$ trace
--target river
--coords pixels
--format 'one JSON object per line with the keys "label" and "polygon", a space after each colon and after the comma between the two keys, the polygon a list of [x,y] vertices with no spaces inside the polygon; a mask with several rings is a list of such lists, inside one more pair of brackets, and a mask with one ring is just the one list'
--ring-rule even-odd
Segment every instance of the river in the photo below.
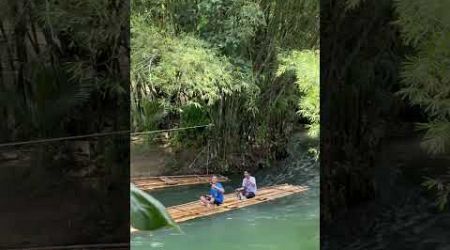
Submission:
{"label": "river", "polygon": [[[305,153],[289,158],[278,166],[260,171],[255,174],[259,187],[284,183],[307,185],[311,188],[307,192],[293,195],[256,205],[247,207],[224,213],[196,219],[179,224],[182,231],[174,229],[164,229],[151,232],[139,232],[131,235],[131,246],[133,250],[163,249],[168,250],[203,250],[218,249],[291,250],[315,250],[320,248],[320,237],[319,230],[320,226],[319,183],[319,173],[317,165],[309,154]],[[208,191],[208,184],[191,186],[176,187],[150,193],[167,207],[195,200],[202,194]],[[231,177],[231,182],[224,183],[225,190],[231,191],[240,184],[241,178],[237,177]]]}

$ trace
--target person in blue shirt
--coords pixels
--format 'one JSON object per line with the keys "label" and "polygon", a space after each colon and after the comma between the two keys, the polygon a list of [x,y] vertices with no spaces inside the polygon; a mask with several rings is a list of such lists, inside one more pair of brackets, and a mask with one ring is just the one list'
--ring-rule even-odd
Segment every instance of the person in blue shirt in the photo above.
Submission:
{"label": "person in blue shirt", "polygon": [[213,175],[211,178],[211,186],[210,191],[208,195],[204,195],[200,197],[201,204],[205,206],[210,207],[211,204],[214,204],[218,206],[222,204],[224,201],[224,197],[223,192],[224,194],[224,189],[221,183],[219,182],[218,181],[217,176]]}

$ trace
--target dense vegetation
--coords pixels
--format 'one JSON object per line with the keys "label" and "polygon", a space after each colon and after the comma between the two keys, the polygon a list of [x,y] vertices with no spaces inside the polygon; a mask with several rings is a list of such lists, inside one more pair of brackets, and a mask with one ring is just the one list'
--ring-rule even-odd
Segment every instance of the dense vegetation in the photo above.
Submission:
{"label": "dense vegetation", "polygon": [[[418,129],[424,131],[423,146],[431,155],[441,155],[450,153],[450,70],[450,25],[450,19],[444,10],[449,8],[450,4],[434,0],[435,1],[419,2],[399,1],[394,5],[399,16],[397,24],[400,26],[403,43],[412,47],[414,52],[404,60],[401,75],[402,89],[398,92],[412,104],[419,106],[423,109],[427,119],[418,125]],[[430,178],[423,185],[437,192],[438,206],[442,209],[447,206],[450,193],[450,166],[446,174]],[[416,14],[417,9],[421,10],[420,14]]]}
{"label": "dense vegetation", "polygon": [[[448,17],[444,12],[448,4],[438,1],[370,1],[351,0],[342,2],[321,1],[321,39],[322,67],[321,106],[321,141],[322,145],[321,158],[322,173],[321,192],[321,215],[325,222],[329,222],[352,207],[374,199],[378,190],[374,183],[375,164],[384,141],[397,136],[419,136],[423,138],[424,149],[432,156],[442,156],[448,152],[450,133],[449,127],[450,87],[448,71],[449,36]],[[438,191],[438,202],[443,209],[449,194],[449,181],[445,171],[436,170],[433,177],[423,184]]]}
{"label": "dense vegetation", "polygon": [[[2,53],[2,68],[6,74],[1,74],[2,86],[2,107],[6,122],[1,123],[2,138],[10,141],[55,136],[78,130],[95,131],[107,125],[117,130],[117,122],[113,123],[121,112],[126,111],[128,106],[126,95],[128,88],[126,84],[127,78],[126,54],[123,47],[126,34],[121,31],[127,26],[127,13],[123,11],[122,4],[104,0],[92,2],[84,1],[2,1],[1,10],[1,20],[2,40],[6,46]],[[96,121],[87,124],[86,120]],[[106,110],[113,114],[105,114]],[[104,98],[92,98],[98,96]]]}
{"label": "dense vegetation", "polygon": [[[3,142],[13,142],[125,130],[129,129],[129,98],[127,38],[128,14],[126,2],[105,0],[94,1],[74,0],[62,1],[50,0],[40,1],[18,0],[0,2],[0,74],[0,136]],[[123,213],[128,207],[128,174],[129,138],[127,134],[101,137],[91,137],[76,141],[60,141],[1,148],[0,156],[7,155],[15,161],[6,162],[2,156],[2,169],[1,176],[5,176],[2,190],[9,190],[4,206],[18,213],[17,217],[26,219],[33,207],[33,218],[23,225],[17,225],[16,233],[27,239],[28,244],[64,244],[84,242],[127,241],[122,237],[128,233],[128,215]],[[49,237],[40,240],[36,234],[28,235],[29,227],[39,226],[41,233]],[[15,240],[5,232],[1,232],[5,244]],[[77,208],[77,215],[73,215],[67,207]],[[78,145],[83,145],[83,152],[80,156]],[[45,212],[38,207],[45,203]],[[113,202],[122,199],[119,205]],[[16,196],[22,199],[16,202]]]}
{"label": "dense vegetation", "polygon": [[284,1],[266,0],[251,1],[237,0],[156,1],[133,0],[131,14],[131,108],[132,130],[137,131],[209,124],[214,125],[207,130],[170,133],[169,140],[173,147],[181,148],[185,147],[208,148],[202,159],[208,158],[216,170],[231,171],[244,167],[267,166],[270,161],[287,155],[284,146],[288,137],[304,123],[311,134],[317,136],[319,129],[319,65],[318,0],[288,0]]}

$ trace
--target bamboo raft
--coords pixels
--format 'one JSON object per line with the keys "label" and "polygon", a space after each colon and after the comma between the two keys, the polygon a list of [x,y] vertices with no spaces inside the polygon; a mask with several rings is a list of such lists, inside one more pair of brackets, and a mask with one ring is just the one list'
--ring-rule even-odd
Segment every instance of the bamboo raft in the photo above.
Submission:
{"label": "bamboo raft", "polygon": [[297,186],[286,184],[267,187],[259,189],[256,197],[254,198],[243,200],[238,200],[235,193],[226,194],[224,197],[225,202],[219,206],[213,206],[209,208],[201,205],[199,201],[192,202],[167,208],[168,213],[170,214],[174,221],[178,223],[197,218],[225,212],[253,205],[272,200],[308,190],[309,188],[305,186]]}
{"label": "bamboo raft", "polygon": [[[146,191],[156,189],[171,187],[175,186],[190,185],[209,183],[211,179],[211,175],[181,175],[179,176],[170,176],[148,177],[136,177],[132,178],[132,182],[140,189]],[[228,181],[228,177],[217,175],[219,181],[224,182]]]}

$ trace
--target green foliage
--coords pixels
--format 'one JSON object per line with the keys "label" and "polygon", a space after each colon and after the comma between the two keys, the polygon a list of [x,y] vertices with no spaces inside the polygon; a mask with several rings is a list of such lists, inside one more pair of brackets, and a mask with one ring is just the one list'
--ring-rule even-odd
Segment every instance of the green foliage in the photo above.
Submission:
{"label": "green foliage", "polygon": [[[399,18],[397,24],[401,27],[402,37],[405,43],[412,46],[415,50],[414,55],[406,59],[402,71],[402,79],[403,87],[399,93],[413,104],[421,106],[424,110],[430,120],[427,124],[422,124],[420,128],[426,130],[424,147],[431,153],[437,154],[446,152],[450,143],[450,75],[448,69],[450,66],[450,28],[448,24],[450,20],[444,10],[450,5],[446,6],[443,2],[434,0],[435,1],[418,1],[411,3],[408,1],[396,1],[396,9],[399,14]],[[422,10],[417,13],[417,9]]]}
{"label": "green foliage", "polygon": [[160,202],[155,199],[150,195],[138,189],[135,185],[131,184],[130,187],[130,222],[133,227],[139,230],[154,230],[165,227],[177,227],[177,226],[168,213],[165,208]]}
{"label": "green foliage", "polygon": [[398,112],[403,109],[401,99],[393,94],[398,88],[398,74],[401,57],[404,52],[403,47],[398,41],[398,31],[392,23],[393,15],[391,0],[381,0],[377,1],[357,0],[340,1],[324,0],[321,4],[321,22],[326,25],[321,26],[321,36],[328,41],[321,44],[321,61],[328,65],[322,71],[322,90],[321,114],[328,119],[321,121],[320,137],[322,146],[327,149],[321,153],[321,162],[325,167],[321,173],[321,177],[324,181],[321,190],[329,195],[321,196],[322,205],[321,216],[326,222],[330,222],[345,208],[351,207],[362,200],[373,198],[377,188],[374,182],[376,162],[379,156],[379,150],[383,139],[392,132],[392,122],[397,126]]}
{"label": "green foliage", "polygon": [[74,112],[74,108],[79,106],[87,102],[92,91],[92,86],[90,83],[74,81],[70,79],[70,74],[68,71],[56,66],[51,67],[46,65],[40,65],[36,63],[33,67],[33,72],[30,73],[31,78],[35,80],[30,92],[33,93],[25,99],[15,97],[16,92],[10,89],[0,93],[0,102],[4,103],[6,108],[14,112],[16,118],[22,121],[19,128],[29,132],[33,131],[34,134],[40,133],[42,137],[62,129],[60,121],[69,113]]}
{"label": "green foliage", "polygon": [[[52,0],[17,0],[15,1],[0,1],[0,72],[0,136],[3,141],[20,141],[124,130],[129,128],[129,117],[125,114],[129,113],[128,78],[129,73],[126,34],[129,20],[126,1]],[[54,189],[69,190],[85,190],[84,196],[74,200],[74,207],[81,207],[81,201],[91,198],[89,206],[83,206],[83,216],[74,221],[72,235],[60,239],[62,243],[71,241],[71,237],[79,237],[91,242],[106,237],[113,240],[123,240],[123,231],[117,229],[127,225],[128,220],[122,220],[123,205],[110,206],[109,191],[112,196],[127,199],[127,189],[120,180],[129,177],[125,167],[129,162],[128,140],[119,135],[97,138],[86,138],[81,141],[69,141],[25,145],[25,154],[20,153],[20,159],[29,159],[30,164],[26,164],[19,182],[29,191],[52,196]],[[81,182],[68,180],[75,174],[87,175],[102,180],[95,185],[85,185]],[[89,150],[89,157],[80,156],[74,146],[80,145]],[[86,233],[95,231],[101,227],[102,233],[88,237]],[[87,223],[89,221],[103,221],[104,225]],[[22,147],[13,147],[6,150],[17,150],[22,153]],[[36,241],[29,244],[43,244]]]}
{"label": "green foliage", "polygon": [[319,43],[320,31],[319,27],[320,5],[320,1],[316,0],[290,0],[278,1],[268,0],[263,2],[267,5],[266,7],[271,13],[268,19],[268,26],[270,34],[276,38],[276,45],[282,48],[301,50],[308,49],[319,49]]}
{"label": "green foliage", "polygon": [[294,51],[289,54],[280,56],[280,65],[277,74],[279,76],[291,70],[295,75],[297,80],[296,82],[302,96],[299,103],[299,113],[311,123],[308,126],[310,135],[318,136],[320,129],[320,88],[319,65],[319,55],[318,51]]}
{"label": "green foliage", "polygon": [[164,106],[159,102],[146,99],[140,99],[140,106],[136,106],[136,104],[132,102],[132,110],[135,110],[135,112],[131,112],[131,120],[132,124],[131,125],[134,131],[146,131],[153,130],[157,129],[160,122],[168,113]]}
{"label": "green foliage", "polygon": [[196,28],[198,31],[200,36],[215,46],[221,49],[227,54],[238,54],[242,48],[242,46],[246,46],[255,35],[256,32],[259,27],[265,24],[264,16],[260,7],[257,3],[249,1],[238,0],[234,1],[216,1],[202,0],[198,5],[198,24]]}
{"label": "green foliage", "polygon": [[[123,54],[120,54],[123,41],[119,35],[127,21],[126,13],[118,10],[122,7],[120,3],[106,0],[94,1],[86,1],[72,0],[62,2],[53,0],[41,1],[19,1],[2,2],[1,9],[5,12],[0,23],[3,31],[1,35],[3,40],[8,41],[5,45],[7,53],[2,62],[11,61],[5,69],[18,74],[11,74],[7,77],[0,77],[2,84],[2,99],[14,96],[21,96],[9,101],[5,113],[10,117],[6,126],[8,131],[21,131],[17,134],[13,132],[9,134],[27,138],[41,136],[48,136],[62,133],[69,123],[74,124],[74,117],[80,117],[80,113],[84,113],[85,117],[94,112],[85,112],[89,105],[97,101],[91,96],[101,96],[102,100],[113,99],[120,100],[120,104],[128,101],[122,99],[128,85],[126,82],[119,67]],[[70,116],[72,120],[61,118]],[[17,31],[13,36],[10,31]],[[13,43],[14,39],[20,42]],[[14,123],[23,125],[18,126]]]}
{"label": "green foliage", "polygon": [[430,153],[444,152],[448,151],[450,141],[449,136],[450,138],[450,122],[446,121],[436,120],[432,120],[431,122],[419,124],[418,127],[419,130],[426,131],[425,135],[424,135],[422,144]]}
{"label": "green foliage", "polygon": [[[226,57],[221,56],[205,42],[190,35],[175,36],[150,26],[140,17],[135,17],[132,23],[132,70],[131,68],[133,111],[134,113],[143,106],[140,101],[147,99],[156,100],[169,110],[180,112],[184,106],[194,105],[200,107],[210,106],[219,100],[222,95],[229,95],[240,92],[249,87],[249,83],[243,78],[241,70],[230,63]],[[138,121],[133,121],[133,124],[138,124]]]}
{"label": "green foliage", "polygon": [[213,50],[206,48],[205,43],[191,36],[187,36],[176,39],[164,52],[160,54],[160,61],[158,65],[154,67],[151,73],[153,86],[181,105],[190,104],[193,102],[200,102],[207,105],[211,105],[220,98],[221,93],[226,94],[230,94],[234,91],[239,91],[242,85],[234,83],[232,74],[233,70],[232,65],[223,57],[218,56]]}
{"label": "green foliage", "polygon": [[305,99],[300,108],[303,117],[313,128],[318,121],[312,113],[314,97],[309,96],[315,92],[296,85],[293,77],[278,77],[276,73],[278,66],[277,56],[278,50],[285,51],[287,56],[293,50],[314,49],[318,44],[318,1],[309,0],[263,1],[225,0],[206,1],[160,0],[156,1],[136,0],[132,2],[131,31],[131,52],[132,114],[133,130],[143,129],[144,117],[151,114],[145,114],[144,103],[148,101],[158,103],[166,111],[151,121],[159,127],[187,126],[211,123],[215,126],[209,130],[184,131],[170,134],[172,143],[181,146],[204,145],[208,138],[210,147],[208,151],[213,162],[220,170],[239,164],[246,164],[245,159],[255,151],[267,159],[273,159],[299,120],[296,114],[300,97]]}
{"label": "green foliage", "polygon": [[[197,105],[191,104],[193,105],[188,105],[183,107],[180,112],[180,119],[179,121],[180,127],[190,127],[209,124],[211,121],[208,115],[207,110]],[[184,130],[176,132],[174,137],[177,141],[184,142],[188,147],[190,142],[197,143],[201,145],[205,145],[207,138],[209,134],[206,129],[199,129],[195,130]]]}
{"label": "green foliage", "polygon": [[444,179],[442,178],[427,178],[425,179],[427,180],[422,183],[423,186],[430,190],[434,190],[436,193],[436,200],[438,208],[441,210],[445,209],[445,208],[448,204],[448,198],[450,194],[450,183],[449,179],[450,175],[450,171],[449,174]]}
{"label": "green foliage", "polygon": [[[400,28],[403,42],[414,49],[414,54],[405,59],[401,74],[403,87],[398,93],[412,103],[421,107],[428,118],[428,122],[419,124],[418,128],[425,132],[422,145],[431,154],[443,154],[448,152],[450,148],[450,75],[449,71],[450,65],[450,16],[444,11],[450,7],[448,2],[436,0],[426,1],[415,1],[397,0],[394,5],[399,16],[396,23]],[[450,183],[448,179],[428,179],[424,184],[427,188],[436,190],[438,195],[438,205],[442,210],[448,201]]]}

